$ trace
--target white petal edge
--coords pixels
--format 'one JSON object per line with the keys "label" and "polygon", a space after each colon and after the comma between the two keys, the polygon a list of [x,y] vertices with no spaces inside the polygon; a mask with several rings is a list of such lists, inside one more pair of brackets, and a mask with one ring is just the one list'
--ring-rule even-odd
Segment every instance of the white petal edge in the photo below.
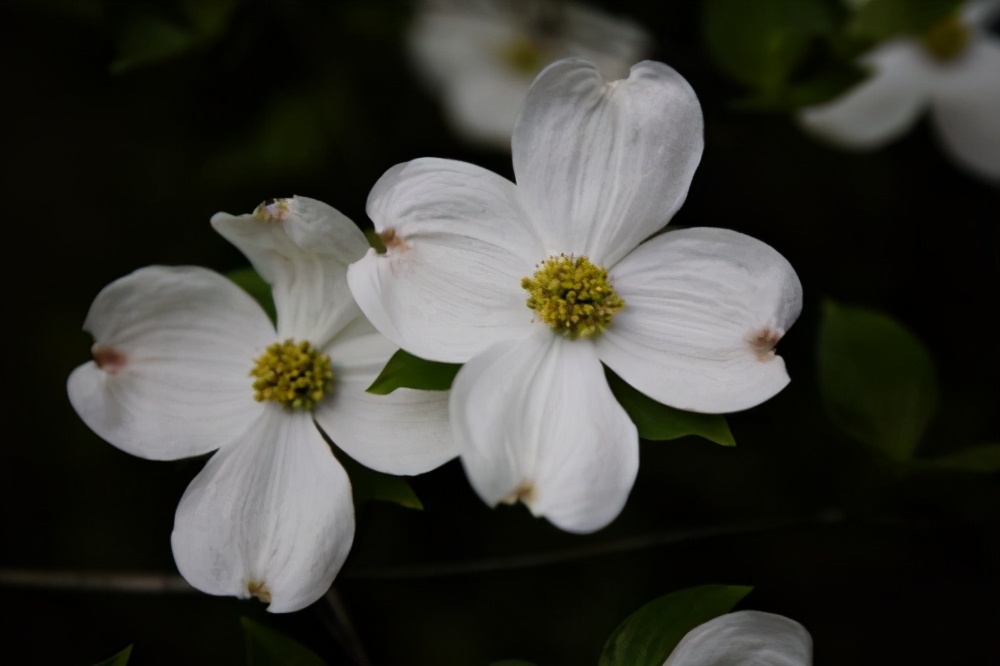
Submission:
{"label": "white petal edge", "polygon": [[313,411],[315,420],[340,449],[365,466],[386,473],[398,475],[420,474],[435,468],[457,456],[458,448],[452,436],[448,416],[448,391],[424,391],[400,388],[387,395],[370,394],[365,391],[376,378],[390,357],[398,348],[363,320],[359,320],[353,335],[339,337],[326,351],[330,355],[336,378],[335,392],[316,406]]}
{"label": "white petal edge", "polygon": [[812,666],[812,638],[801,624],[783,616],[757,611],[741,611],[719,616],[686,633],[663,666]]}
{"label": "white petal edge", "polygon": [[802,302],[802,287],[794,270],[785,258],[768,245],[735,231],[710,228],[694,228],[669,232],[646,242],[609,272],[613,285],[626,304],[595,344],[601,360],[636,389],[661,403],[694,412],[725,413],[749,408],[767,400],[783,388],[789,380],[783,361],[770,350],[798,318]]}
{"label": "white petal edge", "polygon": [[544,258],[541,247],[524,224],[513,184],[497,175],[469,164],[448,160],[425,158],[394,166],[375,185],[368,198],[368,212],[380,234],[394,233],[385,254],[370,252],[348,269],[348,282],[358,304],[375,327],[398,346],[418,356],[437,361],[464,362],[496,341],[526,335],[531,329],[532,311],[525,306],[526,295],[519,282],[534,272],[534,264]]}
{"label": "white petal edge", "polygon": [[277,316],[278,335],[282,339],[308,340],[318,347],[323,347],[336,332],[359,314],[346,283],[346,265],[361,258],[370,247],[362,232],[351,220],[327,204],[310,198],[297,196],[258,207],[254,214],[235,216],[220,212],[211,218],[212,227],[245,254],[259,273],[272,287]]}
{"label": "white petal edge", "polygon": [[95,355],[103,358],[102,369],[95,360],[77,367],[67,381],[68,398],[80,418],[98,435],[121,450],[147,459],[168,460],[203,454],[216,449],[236,433],[242,432],[259,412],[249,377],[254,358],[274,339],[275,332],[263,310],[244,291],[220,275],[202,268],[153,266],[139,270],[108,285],[96,296],[83,327],[95,337]]}
{"label": "white petal edge", "polygon": [[955,161],[969,171],[990,182],[1000,182],[1000,41],[990,36],[981,36],[970,45],[967,52],[941,78],[941,82],[935,91],[931,104],[932,119],[945,149]]}
{"label": "white petal edge", "polygon": [[540,73],[529,92],[514,131],[512,146],[515,177],[524,206],[550,252],[587,255],[595,263],[609,267],[653,233],[666,225],[683,203],[703,150],[703,120],[700,104],[692,88],[682,76],[664,63],[645,61],[633,66],[628,79],[606,82],[592,63],[577,58],[555,62]]}
{"label": "white petal edge", "polygon": [[870,150],[880,148],[908,132],[928,105],[937,77],[936,67],[918,44],[910,39],[897,39],[886,43],[861,58],[860,64],[873,69],[871,77],[832,101],[799,110],[799,123],[808,131],[828,141],[849,149]]}
{"label": "white petal edge", "polygon": [[473,488],[488,505],[522,500],[535,515],[543,516],[564,531],[582,533],[593,532],[607,525],[619,515],[633,486],[638,468],[638,437],[636,428],[609,390],[602,366],[588,341],[566,339],[546,329],[523,341],[498,344],[463,366],[453,384],[450,408],[455,436],[461,447],[461,460]]}
{"label": "white petal edge", "polygon": [[243,598],[269,596],[269,612],[290,612],[306,607],[325,593],[348,555],[354,536],[354,517],[350,481],[306,412],[290,414],[271,403],[246,436],[219,450],[190,484],[177,509],[171,543],[179,571],[190,584],[205,593]]}

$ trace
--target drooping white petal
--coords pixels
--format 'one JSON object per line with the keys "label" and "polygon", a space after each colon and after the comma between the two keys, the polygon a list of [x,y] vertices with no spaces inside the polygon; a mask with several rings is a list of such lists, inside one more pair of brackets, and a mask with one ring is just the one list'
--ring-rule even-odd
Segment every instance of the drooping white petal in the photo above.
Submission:
{"label": "drooping white petal", "polygon": [[95,360],[78,367],[69,377],[67,388],[70,402],[82,420],[98,435],[126,452],[149,459],[176,459],[210,452],[246,427],[261,408],[253,399],[252,380],[248,377],[255,357],[274,339],[275,332],[264,312],[246,293],[224,277],[203,268],[152,266],[137,271],[108,285],[94,300],[83,327],[95,337]]}
{"label": "drooping white petal", "polygon": [[259,206],[255,214],[235,216],[224,213],[215,214],[211,221],[214,228],[243,252],[266,281],[272,285],[277,315],[279,337],[306,340],[321,348],[342,327],[359,314],[345,281],[346,265],[361,258],[370,247],[363,234],[352,221],[327,204],[304,197],[294,197]]}
{"label": "drooping white petal", "polygon": [[959,61],[955,62],[940,79],[931,103],[933,121],[945,148],[954,160],[975,174],[994,182],[1000,181],[1000,42],[992,37],[983,36],[972,42]]}
{"label": "drooping white petal", "polygon": [[701,625],[687,633],[666,661],[664,666],[812,666],[812,637],[801,624],[783,616],[757,611],[740,611],[720,616]]}
{"label": "drooping white petal", "polygon": [[781,358],[771,351],[801,311],[802,289],[794,270],[778,252],[761,242],[733,231],[709,228],[696,228],[669,232],[646,242],[609,272],[614,287],[626,304],[596,343],[601,360],[635,388],[658,401],[677,408],[698,412],[723,413],[746,409],[769,399],[790,381]]}
{"label": "drooping white petal", "polygon": [[464,362],[494,342],[526,334],[531,328],[531,311],[525,306],[526,296],[519,281],[534,272],[534,264],[542,258],[540,245],[524,224],[513,184],[493,173],[465,163],[438,159],[419,159],[393,167],[375,184],[368,199],[368,212],[380,234],[391,234],[385,255],[372,251],[349,268],[348,281],[358,304],[379,331],[397,345],[418,356],[439,361]]}
{"label": "drooping white petal", "polygon": [[535,515],[542,515],[563,530],[584,533],[603,528],[622,511],[638,470],[638,435],[635,427],[609,390],[602,367],[589,341],[568,339],[541,328],[527,340],[497,344],[463,366],[453,385],[450,409],[456,438],[461,445],[461,460],[473,488],[488,505],[522,500]]}
{"label": "drooping white petal", "polygon": [[217,451],[189,486],[178,507],[171,542],[179,572],[193,586],[212,595],[253,596],[269,602],[268,611],[288,612],[304,608],[324,594],[347,557],[354,535],[354,516],[349,479],[316,428],[308,412],[289,413],[271,402],[243,438]]}
{"label": "drooping white petal", "polygon": [[572,58],[553,63],[540,74],[532,86],[514,131],[512,147],[515,174],[520,195],[535,227],[540,231],[547,250],[584,255],[608,268],[655,231],[666,225],[684,200],[703,149],[703,123],[700,105],[690,85],[673,69],[661,63],[646,61],[633,66],[628,79],[606,82],[592,63]]}
{"label": "drooping white petal", "polygon": [[873,69],[870,78],[832,101],[802,109],[799,114],[799,121],[809,131],[836,144],[855,149],[875,149],[887,144],[907,132],[926,108],[937,79],[936,67],[918,43],[910,39],[897,39],[884,44],[862,58],[861,64]]}
{"label": "drooping white petal", "polygon": [[326,350],[335,369],[335,392],[319,403],[313,410],[315,420],[338,446],[353,458],[369,468],[392,474],[419,474],[439,466],[459,454],[448,421],[448,392],[399,389],[388,395],[376,395],[365,392],[398,348],[371,327],[367,321],[360,319],[357,324],[336,338]]}

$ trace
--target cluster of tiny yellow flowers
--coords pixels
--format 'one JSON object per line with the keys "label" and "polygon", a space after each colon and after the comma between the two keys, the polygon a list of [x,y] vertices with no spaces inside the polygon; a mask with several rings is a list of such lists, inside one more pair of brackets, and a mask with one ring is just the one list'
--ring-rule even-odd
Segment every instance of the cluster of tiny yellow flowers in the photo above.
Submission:
{"label": "cluster of tiny yellow flowers", "polygon": [[263,355],[256,359],[254,368],[249,374],[256,379],[253,383],[254,399],[258,401],[275,401],[289,409],[310,409],[332,390],[333,382],[333,373],[329,357],[312,347],[308,341],[298,342],[290,339],[269,346]]}
{"label": "cluster of tiny yellow flowers", "polygon": [[924,46],[933,56],[942,61],[952,60],[961,54],[967,46],[971,36],[969,28],[963,24],[957,12],[954,12],[947,18],[934,25],[923,36],[921,40]]}
{"label": "cluster of tiny yellow flowers", "polygon": [[603,331],[625,304],[612,287],[606,270],[594,264],[586,257],[561,254],[550,258],[542,262],[532,278],[522,278],[521,286],[530,293],[526,305],[536,312],[539,318],[558,332],[570,338],[591,337]]}

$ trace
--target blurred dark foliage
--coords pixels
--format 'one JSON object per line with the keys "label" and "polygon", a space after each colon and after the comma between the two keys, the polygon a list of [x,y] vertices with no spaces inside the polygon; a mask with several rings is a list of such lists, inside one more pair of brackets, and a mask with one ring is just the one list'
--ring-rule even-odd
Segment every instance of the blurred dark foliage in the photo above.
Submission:
{"label": "blurred dark foliage", "polygon": [[[780,346],[794,382],[769,403],[728,419],[739,446],[726,448],[695,438],[643,444],[640,474],[626,509],[612,526],[588,537],[564,534],[520,508],[487,509],[471,491],[457,461],[411,481],[426,510],[375,502],[360,506],[355,548],[333,587],[371,664],[466,665],[517,657],[543,665],[596,663],[605,638],[635,608],[670,590],[707,583],[751,585],[756,589],[738,606],[784,614],[805,624],[815,639],[816,665],[993,664],[1000,662],[997,475],[956,471],[902,471],[838,431],[822,409],[816,378],[817,331],[824,299],[879,309],[904,323],[929,347],[939,374],[941,401],[922,452],[932,456],[1000,439],[999,190],[958,171],[940,151],[926,122],[886,149],[870,154],[840,153],[803,135],[785,113],[750,112],[738,103],[747,93],[712,64],[703,42],[701,2],[604,2],[645,26],[656,38],[654,57],[678,69],[699,93],[706,119],[706,152],[686,203],[673,223],[734,228],[771,244],[797,267],[806,294],[804,313]],[[147,264],[197,264],[228,272],[245,262],[206,222],[214,212],[246,213],[264,198],[301,194],[327,201],[364,226],[367,191],[388,166],[423,155],[469,160],[512,178],[509,156],[460,145],[444,124],[438,102],[417,85],[400,40],[411,9],[405,2],[271,0],[199,3],[80,0],[3,0],[0,18],[4,107],[2,148],[4,200],[12,206],[4,244],[7,433],[2,444],[2,570],[175,573],[169,542],[175,504],[203,461],[151,462],[128,456],[100,440],[75,416],[65,396],[65,378],[89,356],[90,338],[80,330],[91,300],[110,281]],[[134,643],[131,664],[244,664],[241,615],[286,633],[333,664],[353,664],[341,614],[324,600],[294,615],[268,615],[261,604],[190,593],[151,595],[40,589],[3,585],[0,657],[5,664],[93,664]]]}

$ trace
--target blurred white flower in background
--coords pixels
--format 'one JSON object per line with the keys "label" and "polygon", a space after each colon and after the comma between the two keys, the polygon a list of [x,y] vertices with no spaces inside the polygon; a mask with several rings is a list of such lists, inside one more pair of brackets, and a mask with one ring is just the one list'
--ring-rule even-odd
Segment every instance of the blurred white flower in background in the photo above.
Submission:
{"label": "blurred white flower in background", "polygon": [[799,119],[806,129],[844,147],[860,150],[880,148],[907,132],[925,111],[929,110],[933,126],[946,152],[963,168],[989,181],[1000,182],[1000,39],[985,30],[1000,10],[1000,0],[980,0],[963,5],[961,10],[934,26],[921,37],[901,37],[889,40],[861,57],[860,64],[872,70],[871,77],[840,97],[828,102],[801,110]]}
{"label": "blurred white flower in background", "polygon": [[591,60],[609,81],[627,77],[631,65],[640,60],[649,50],[651,38],[642,28],[625,18],[610,16],[588,6],[554,0],[424,0],[418,6],[409,36],[409,49],[419,73],[429,86],[442,97],[446,115],[455,132],[468,141],[508,150],[515,120],[531,82],[544,66],[562,57],[577,56]]}
{"label": "blurred white flower in background", "polygon": [[801,624],[783,616],[757,611],[741,611],[720,616],[699,626],[687,633],[668,658],[663,666],[810,666],[812,662],[812,638]]}

